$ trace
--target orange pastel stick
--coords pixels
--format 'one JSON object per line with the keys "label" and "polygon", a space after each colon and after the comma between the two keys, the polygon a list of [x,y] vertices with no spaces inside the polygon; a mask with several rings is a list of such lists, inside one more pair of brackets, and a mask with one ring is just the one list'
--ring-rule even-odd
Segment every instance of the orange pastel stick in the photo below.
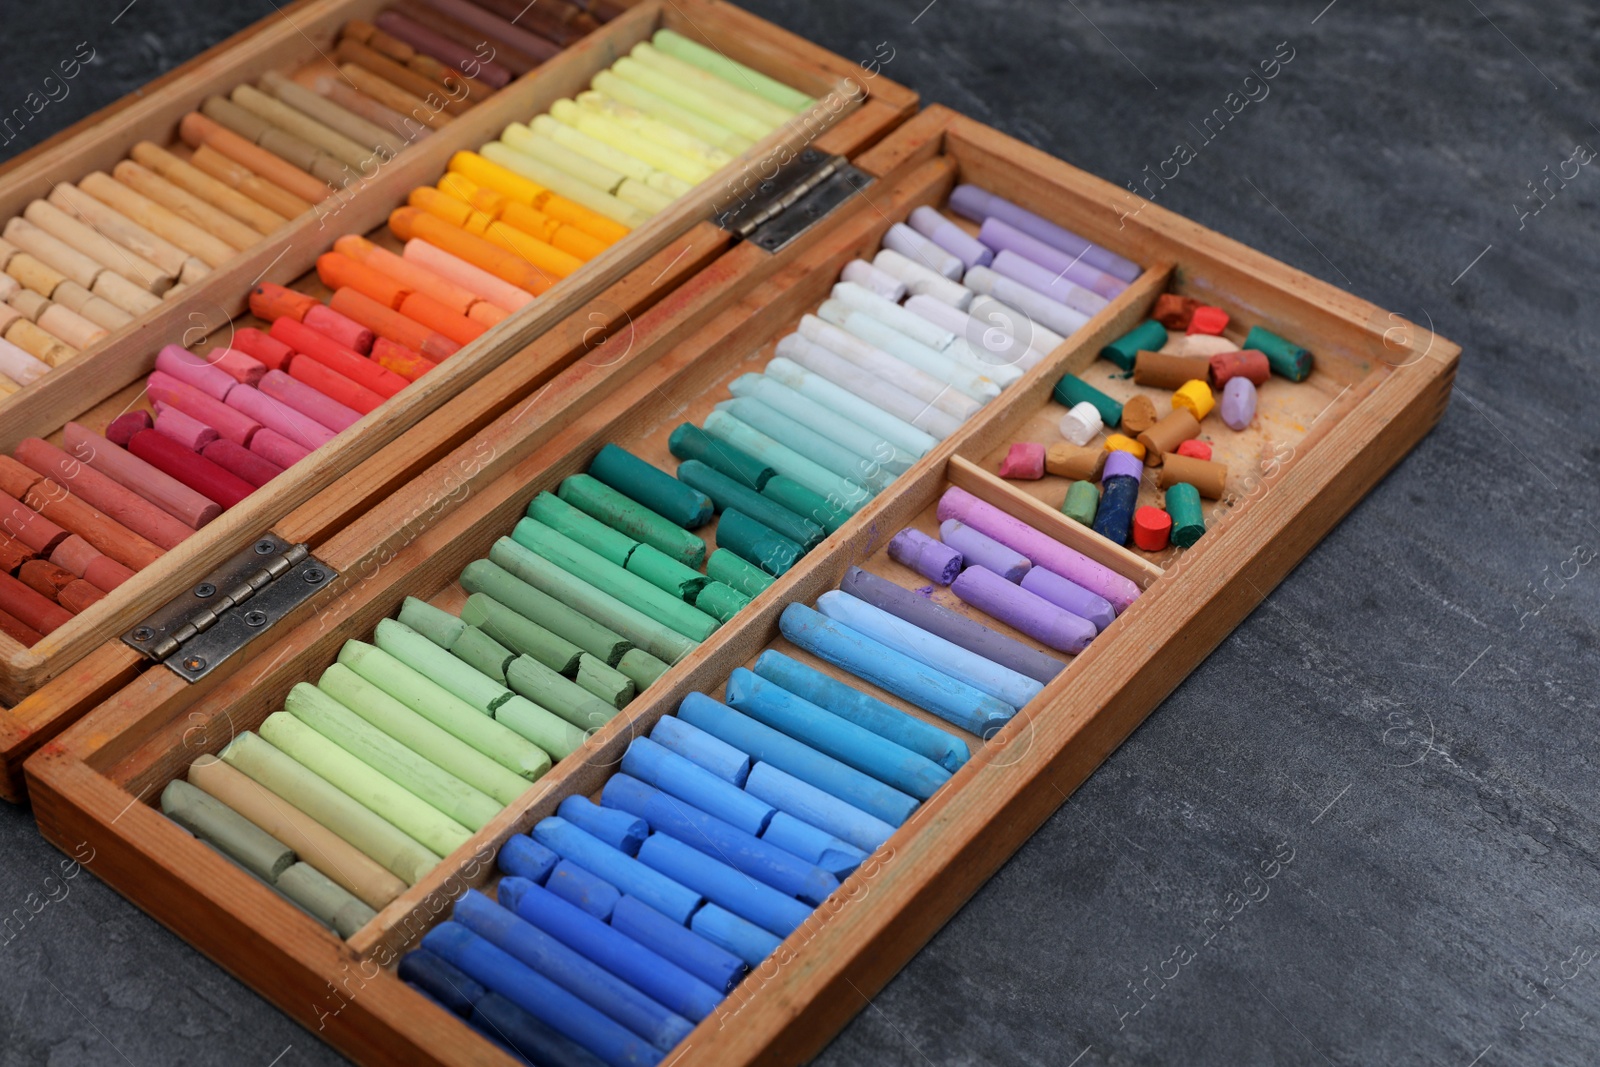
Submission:
{"label": "orange pastel stick", "polygon": [[371,329],[374,333],[419,352],[431,359],[442,360],[458,350],[459,344],[445,336],[377,302],[353,289],[338,289],[330,299],[329,306]]}
{"label": "orange pastel stick", "polygon": [[486,301],[478,301],[468,310],[467,317],[488,327],[492,327],[505,319],[510,313]]}
{"label": "orange pastel stick", "polygon": [[329,289],[351,288],[392,309],[398,309],[412,290],[380,272],[335,251],[319,256],[316,265],[319,277]]}
{"label": "orange pastel stick", "polygon": [[434,330],[460,345],[468,344],[486,331],[488,327],[465,316],[457,315],[444,305],[425,294],[411,293],[398,309],[404,316]]}
{"label": "orange pastel stick", "polygon": [[383,403],[384,397],[358,384],[311,358],[295,360],[291,364],[288,372],[290,376],[335,401],[363,414],[369,413]]}
{"label": "orange pastel stick", "polygon": [[583,265],[583,261],[571,254],[560,250],[542,240],[497,220],[491,223],[483,235],[485,239],[516,254],[527,261],[559,278],[567,277]]}
{"label": "orange pastel stick", "polygon": [[[313,360],[384,397],[395,395],[409,383],[404,379],[384,369],[357,352],[294,320],[281,317],[272,324],[270,336],[289,346],[299,355]],[[298,357],[290,364],[291,378],[294,365],[301,361]]]}
{"label": "orange pastel stick", "polygon": [[306,312],[320,303],[316,298],[272,283],[261,283],[253,288],[249,297],[249,306],[252,314],[269,323],[283,316],[298,321],[303,321]]}
{"label": "orange pastel stick", "polygon": [[179,130],[181,138],[192,148],[208,145],[220,154],[291,193],[313,203],[320,203],[335,192],[331,186],[197,112],[191,112],[181,120]]}
{"label": "orange pastel stick", "polygon": [[425,293],[459,314],[466,314],[480,299],[476,294],[388,250],[375,245],[358,235],[348,235],[335,242],[335,251],[386,275],[411,291]]}
{"label": "orange pastel stick", "polygon": [[373,361],[410,381],[414,381],[433,369],[436,364],[415,352],[386,338],[380,338],[375,341],[371,357]]}
{"label": "orange pastel stick", "polygon": [[395,210],[389,217],[390,228],[404,241],[415,237],[534,295],[545,293],[555,282],[555,278],[519,256],[413,207],[405,206]]}
{"label": "orange pastel stick", "polygon": [[607,248],[608,244],[572,226],[558,221],[536,209],[515,203],[507,203],[499,217],[506,224],[546,241],[556,248],[572,255],[583,261],[587,261],[597,256]]}

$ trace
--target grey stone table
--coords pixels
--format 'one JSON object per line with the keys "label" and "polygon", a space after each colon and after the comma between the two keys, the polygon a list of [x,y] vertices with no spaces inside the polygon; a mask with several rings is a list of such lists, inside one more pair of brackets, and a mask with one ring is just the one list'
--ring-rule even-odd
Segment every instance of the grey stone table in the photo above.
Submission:
{"label": "grey stone table", "polygon": [[[1157,202],[1437,330],[1465,347],[1455,397],[1440,427],[1308,558],[824,1052],[823,1065],[1098,1064],[1581,1065],[1600,1059],[1600,803],[1595,792],[1600,574],[1600,378],[1596,369],[1600,173],[1585,165],[1564,185],[1551,177],[1579,146],[1600,146],[1594,79],[1600,15],[1592,4],[1523,0],[1297,0],[1279,3],[958,0],[746,2],[746,7],[852,59],[891,55],[884,72],[922,93],[1122,185],[1154,170],[1279,45],[1293,54],[1283,72],[1160,190]],[[66,882],[0,946],[0,1065],[329,1064],[337,1055],[91,877]],[[82,41],[95,55],[62,98],[0,135],[0,154],[19,150],[274,9],[271,0],[210,4],[176,0],[8,2],[0,110],[9,116]],[[0,810],[0,913],[22,906],[62,861],[21,810]]]}

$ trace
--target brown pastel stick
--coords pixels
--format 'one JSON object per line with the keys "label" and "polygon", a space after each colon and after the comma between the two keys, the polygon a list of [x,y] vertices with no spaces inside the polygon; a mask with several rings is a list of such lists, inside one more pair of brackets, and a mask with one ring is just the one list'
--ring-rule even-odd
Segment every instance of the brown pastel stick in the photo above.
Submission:
{"label": "brown pastel stick", "polygon": [[237,249],[249,248],[260,240],[260,235],[250,227],[131,160],[122,160],[113,169],[113,176],[125,185]]}
{"label": "brown pastel stick", "polygon": [[4,338],[30,355],[52,367],[59,367],[77,357],[80,352],[26,318],[20,317],[5,328]]}
{"label": "brown pastel stick", "polygon": [[139,570],[155,562],[164,554],[164,550],[73,495],[64,487],[50,479],[46,479],[28,491],[25,502],[41,514],[77,534],[102,553],[132,569]]}
{"label": "brown pastel stick", "polygon": [[40,557],[48,557],[70,533],[22,502],[5,494],[0,494],[0,530],[19,541]]}
{"label": "brown pastel stick", "polygon": [[101,171],[86,176],[79,181],[79,188],[198,258],[209,267],[214,268],[230,260],[242,245],[237,247],[177,214]]}
{"label": "brown pastel stick", "polygon": [[1178,483],[1192,484],[1203,497],[1214,500],[1221,498],[1226,488],[1227,466],[1214,461],[1199,459],[1174,452],[1166,456],[1157,477],[1159,487],[1164,490]]}
{"label": "brown pastel stick", "polygon": [[192,147],[206,146],[302,199],[318,204],[333,194],[332,187],[265,149],[254,144],[199,112],[191,112],[180,121],[179,131],[184,141]]}
{"label": "brown pastel stick", "polygon": [[298,217],[313,208],[312,203],[255,174],[244,166],[224,156],[208,145],[203,144],[193,150],[190,159],[191,164],[204,173],[229,186],[275,215],[286,219]]}
{"label": "brown pastel stick", "polygon": [[535,11],[532,5],[523,8],[517,0],[476,0],[478,6],[565,47],[595,27],[595,22],[574,5],[551,2],[541,3]]}
{"label": "brown pastel stick", "polygon": [[262,234],[269,234],[284,226],[287,218],[255,201],[229,184],[206,173],[193,164],[146,140],[135,145],[129,156],[136,162]]}
{"label": "brown pastel stick", "polygon": [[473,105],[464,98],[459,98],[465,87],[459,80],[455,86],[446,86],[387,57],[351,38],[347,37],[340,40],[335,56],[341,61],[356,65],[423,101],[428,101],[430,97],[438,100],[444,111],[458,117],[468,112]]}
{"label": "brown pastel stick", "polygon": [[1139,435],[1136,440],[1145,447],[1144,462],[1146,466],[1158,466],[1185,441],[1198,437],[1201,431],[1200,423],[1189,409],[1178,407]]}
{"label": "brown pastel stick", "polygon": [[59,287],[70,283],[65,275],[30,254],[20,253],[10,256],[5,268],[6,274],[30,290],[48,297],[53,296]]}
{"label": "brown pastel stick", "polygon": [[136,493],[193,529],[199,529],[223,513],[221,506],[191,489],[74,421],[64,428],[66,452]]}
{"label": "brown pastel stick", "polygon": [[1137,394],[1128,400],[1123,406],[1120,426],[1123,431],[1136,436],[1155,424],[1158,418],[1154,403],[1148,396]]}
{"label": "brown pastel stick", "polygon": [[27,647],[31,647],[42,639],[42,634],[25,624],[8,612],[0,609],[0,632]]}
{"label": "brown pastel stick", "polygon": [[402,0],[393,7],[417,23],[452,41],[470,48],[475,48],[481,43],[487,43],[493,50],[494,61],[501,64],[518,77],[529,72],[539,65],[540,59],[523,51],[497,36],[471,26],[420,0]]}
{"label": "brown pastel stick", "polygon": [[1158,388],[1176,390],[1190,380],[1209,381],[1210,361],[1206,356],[1187,356],[1141,350],[1137,352],[1133,375],[1135,383]]}
{"label": "brown pastel stick", "polygon": [[75,615],[81,613],[105,598],[106,593],[88,581],[81,579],[76,579],[62,590],[57,599],[61,606]]}
{"label": "brown pastel stick", "polygon": [[261,77],[260,86],[281,103],[353,142],[364,150],[368,158],[378,152],[380,159],[397,154],[403,143],[389,130],[373,122],[277,72],[268,72]]}
{"label": "brown pastel stick", "polygon": [[22,564],[17,575],[18,579],[42,595],[53,600],[59,600],[59,592],[73,582],[81,580],[78,576],[67,570],[48,561],[36,559]]}
{"label": "brown pastel stick", "polygon": [[14,574],[22,564],[37,557],[36,553],[15,538],[6,533],[0,532],[0,571]]}
{"label": "brown pastel stick", "polygon": [[493,87],[444,64],[437,59],[420,51],[408,42],[362,20],[351,20],[344,28],[345,39],[361,42],[373,51],[431,82],[449,93],[466,100],[481,100],[494,92]]}
{"label": "brown pastel stick", "polygon": [[354,62],[343,62],[339,67],[341,74],[360,92],[401,114],[403,126],[401,132],[409,128],[409,121],[419,122],[431,129],[441,129],[454,119],[444,107],[442,99],[435,93],[431,93],[438,105],[431,105],[424,99],[416,96],[389,82],[379,75]]}
{"label": "brown pastel stick", "polygon": [[0,492],[20,500],[25,497],[28,491],[45,479],[45,475],[33,469],[11,456],[0,455]]}
{"label": "brown pastel stick", "polygon": [[356,178],[355,173],[336,159],[311,144],[223,97],[211,96],[202,105],[203,115],[299,169],[325,181],[335,187],[341,187]]}
{"label": "brown pastel stick", "polygon": [[63,281],[55,290],[52,300],[62,306],[68,308],[85,319],[107,330],[115,330],[131,321],[133,316],[73,282]]}
{"label": "brown pastel stick", "polygon": [[1246,378],[1258,387],[1264,384],[1270,376],[1270,363],[1266,355],[1258,350],[1239,350],[1212,355],[1209,359],[1212,381],[1219,389],[1234,377]]}
{"label": "brown pastel stick", "polygon": [[1067,442],[1059,442],[1049,447],[1046,452],[1045,465],[1048,474],[1078,480],[1097,481],[1107,453],[1103,448],[1080,447]]}
{"label": "brown pastel stick", "polygon": [[311,88],[318,95],[392,135],[395,139],[397,150],[407,144],[430,135],[431,129],[360,90],[344,77],[321,75],[312,80]]}

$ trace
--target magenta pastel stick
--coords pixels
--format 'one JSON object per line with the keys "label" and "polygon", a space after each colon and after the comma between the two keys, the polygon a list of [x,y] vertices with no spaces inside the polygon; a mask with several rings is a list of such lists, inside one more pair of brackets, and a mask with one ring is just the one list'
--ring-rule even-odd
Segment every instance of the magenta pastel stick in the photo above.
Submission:
{"label": "magenta pastel stick", "polygon": [[999,219],[991,217],[982,224],[978,239],[987,246],[998,251],[1011,251],[1052,272],[1058,277],[1075,283],[1109,300],[1120,294],[1127,287],[1127,283],[1084,262],[1080,258],[1063,253]]}
{"label": "magenta pastel stick", "polygon": [[177,345],[166,345],[158,352],[155,363],[157,369],[189,385],[217,401],[223,401],[232,387],[238,384],[238,380],[223,370],[210,364],[205,358],[194,354]]}
{"label": "magenta pastel stick", "polygon": [[1042,566],[1034,566],[1023,578],[1020,584],[1022,588],[1093,624],[1098,630],[1102,630],[1115,619],[1116,613],[1111,604],[1104,598]]}
{"label": "magenta pastel stick", "polygon": [[890,558],[915,571],[922,576],[940,585],[949,585],[960,572],[963,562],[961,554],[952,548],[913,528],[907,528],[896,534],[890,541],[887,551]]}
{"label": "magenta pastel stick", "polygon": [[150,412],[141,409],[127,412],[114,419],[107,427],[105,437],[114,444],[124,448],[136,433],[153,428],[154,422]]}
{"label": "magenta pastel stick", "polygon": [[960,521],[946,520],[940,524],[940,537],[944,543],[960,553],[964,566],[983,566],[1011,581],[1019,581],[1032,565],[1028,557]]}
{"label": "magenta pastel stick", "polygon": [[265,373],[267,368],[264,364],[243,352],[232,348],[211,349],[203,357],[213,366],[227,374],[236,381],[249,385],[255,385]]}
{"label": "magenta pastel stick", "polygon": [[1133,603],[1140,593],[1139,587],[1131,580],[1125,577],[957,487],[952,487],[943,494],[938,505],[937,516],[942,520],[953,519],[966,524],[1026,556],[1036,564],[1047,568],[1106,599],[1120,613]]}
{"label": "magenta pastel stick", "polygon": [[282,473],[282,468],[245,449],[230,441],[219,439],[202,450],[202,456],[257,488],[261,487],[277,475]]}
{"label": "magenta pastel stick", "polygon": [[157,404],[157,414],[154,425],[155,429],[193,451],[200,452],[209,444],[219,439],[219,434],[214,428],[169,405]]}
{"label": "magenta pastel stick", "polygon": [[1032,593],[982,566],[970,566],[952,583],[951,590],[964,602],[1055,650],[1075,655],[1083,651],[1099,632],[1093,624]]}
{"label": "magenta pastel stick", "polygon": [[[150,375],[146,388],[147,394],[152,403],[166,403],[215,428],[221,437],[234,441],[242,446],[247,446],[251,435],[263,424],[234,404],[224,402],[158,369]],[[250,388],[230,381],[229,398],[241,390]]]}
{"label": "magenta pastel stick", "polygon": [[1094,316],[1108,303],[1104,297],[1068,280],[1012,251],[1004,250],[997,254],[990,268],[1000,275],[1085,315]]}
{"label": "magenta pastel stick", "polygon": [[919,206],[912,211],[909,221],[911,227],[947,251],[961,259],[967,269],[977,266],[986,266],[992,261],[994,253],[980,241],[967,233],[933,208],[926,206]]}
{"label": "magenta pastel stick", "polygon": [[990,217],[997,217],[1032,237],[1130,283],[1141,274],[1141,268],[1135,263],[995,194],[974,185],[964,184],[953,189],[948,201],[950,209],[957,214],[980,223]]}
{"label": "magenta pastel stick", "polygon": [[252,438],[250,447],[251,451],[277,466],[286,469],[308,456],[310,451],[269,428],[264,428]]}
{"label": "magenta pastel stick", "polygon": [[255,388],[241,385],[230,394],[228,404],[255,419],[292,442],[313,451],[334,437],[335,432],[282,402],[269,397]]}
{"label": "magenta pastel stick", "polygon": [[340,432],[361,419],[360,413],[328,397],[319,391],[280,371],[272,371],[263,377],[259,389],[266,395],[313,419],[335,433]]}
{"label": "magenta pastel stick", "polygon": [[308,309],[301,321],[304,325],[345,346],[363,354],[369,354],[376,339],[373,331],[325,305],[319,304]]}

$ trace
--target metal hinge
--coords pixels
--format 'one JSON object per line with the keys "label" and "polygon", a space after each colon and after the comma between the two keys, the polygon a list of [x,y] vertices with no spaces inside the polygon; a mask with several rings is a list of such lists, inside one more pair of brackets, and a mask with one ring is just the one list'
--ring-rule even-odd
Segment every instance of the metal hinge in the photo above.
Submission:
{"label": "metal hinge", "polygon": [[310,555],[306,544],[292,545],[269,533],[207,575],[205,579],[122,635],[124,642],[151,659],[163,663],[190,682],[199,680],[337,577],[336,571]]}
{"label": "metal hinge", "polygon": [[769,179],[747,183],[748,188],[735,204],[721,211],[715,219],[718,225],[771,252],[776,252],[799,237],[835,208],[872,183],[872,178],[852,165],[842,156],[829,156],[808,147]]}

